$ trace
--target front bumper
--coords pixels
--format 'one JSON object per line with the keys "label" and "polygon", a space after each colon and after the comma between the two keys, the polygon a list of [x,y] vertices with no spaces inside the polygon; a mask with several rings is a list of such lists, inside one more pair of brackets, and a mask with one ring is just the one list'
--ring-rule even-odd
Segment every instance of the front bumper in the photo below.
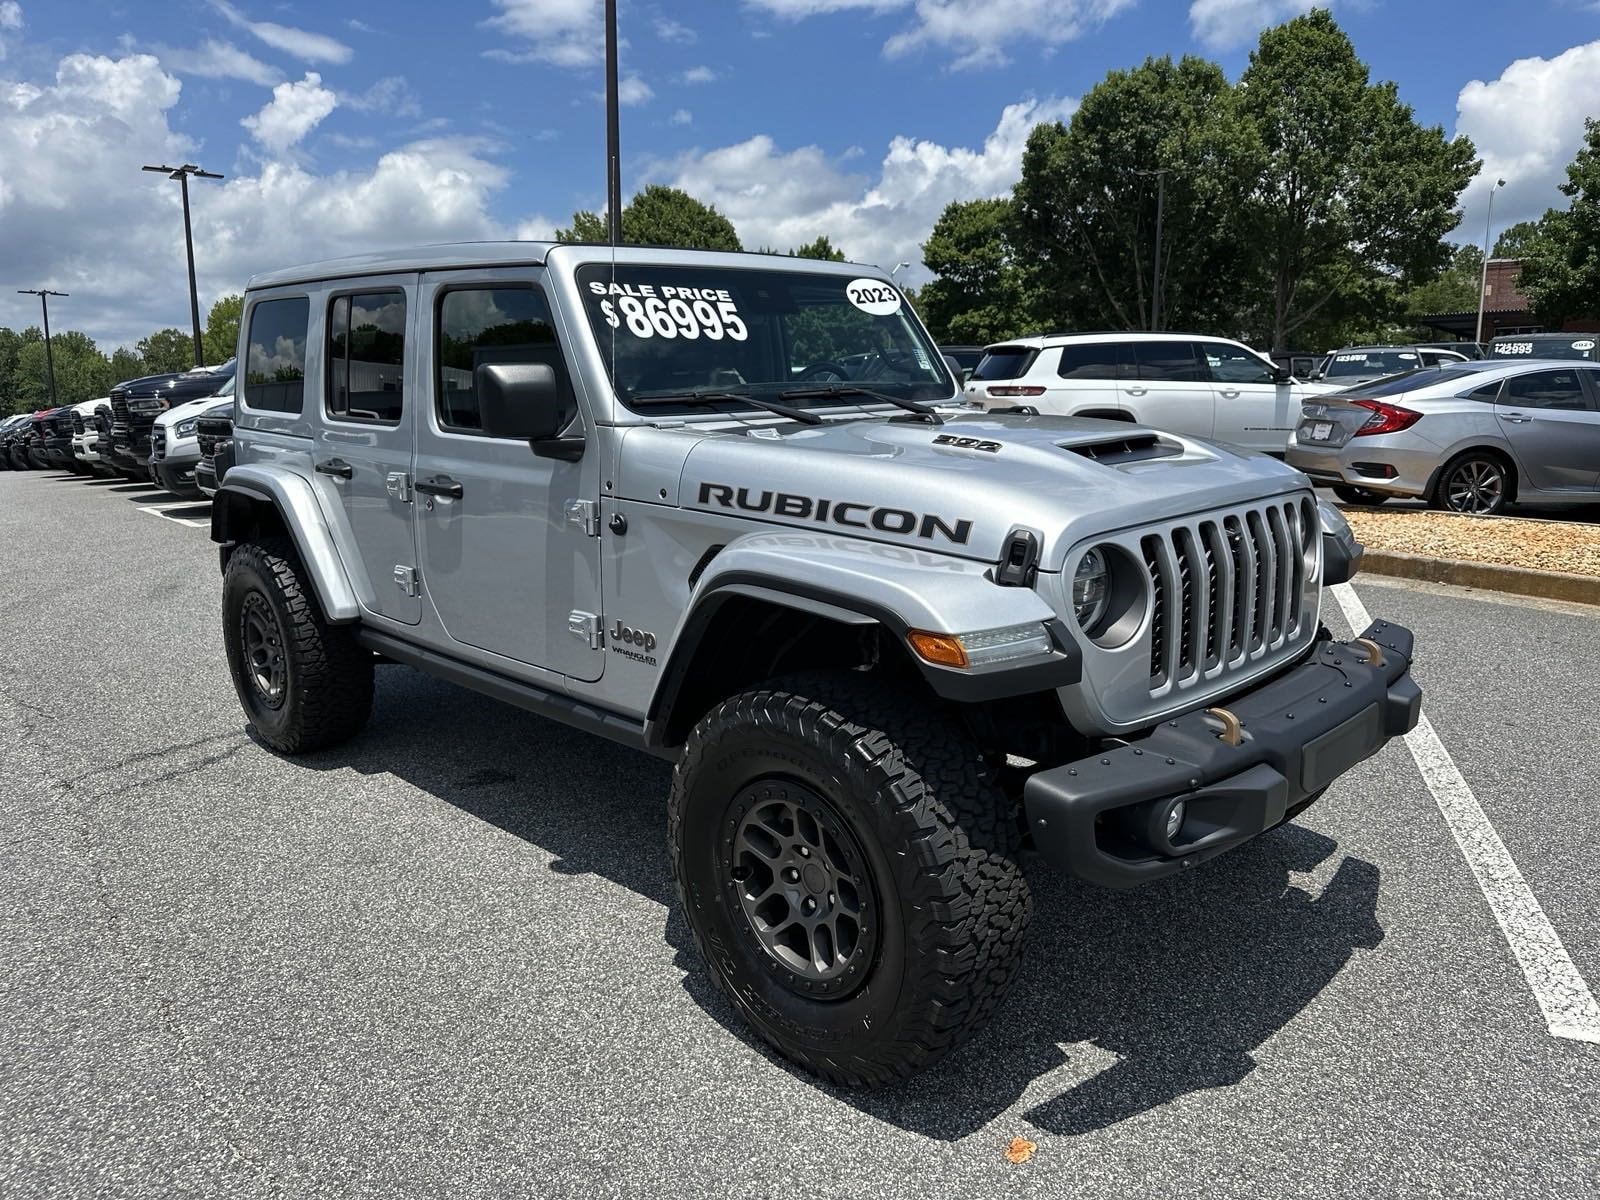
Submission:
{"label": "front bumper", "polygon": [[158,483],[168,490],[178,494],[187,495],[200,494],[194,473],[201,458],[196,451],[186,455],[174,455],[152,460],[150,465]]}
{"label": "front bumper", "polygon": [[[1362,636],[1380,647],[1382,662],[1373,662],[1366,647],[1324,639],[1302,664],[1221,705],[1241,720],[1244,740],[1237,746],[1221,741],[1222,721],[1198,710],[1161,724],[1148,734],[1116,748],[1032,775],[1024,787],[1024,807],[1036,847],[1054,866],[1095,884],[1122,889],[1174,874],[1238,846],[1293,816],[1343,773],[1417,725],[1422,691],[1410,677],[1414,635],[1402,627],[1377,620]],[[1166,816],[1181,799],[1187,809],[1175,839],[1165,837]]]}

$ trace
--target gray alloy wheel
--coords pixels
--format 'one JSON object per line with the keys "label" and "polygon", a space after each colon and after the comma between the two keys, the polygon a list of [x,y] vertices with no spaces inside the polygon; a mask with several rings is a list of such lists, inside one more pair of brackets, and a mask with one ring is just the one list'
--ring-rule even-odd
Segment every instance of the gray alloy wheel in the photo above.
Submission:
{"label": "gray alloy wheel", "polygon": [[1436,507],[1455,512],[1476,515],[1491,515],[1499,512],[1506,506],[1509,479],[1504,464],[1494,457],[1484,454],[1470,454],[1450,464],[1443,473],[1437,488]]}

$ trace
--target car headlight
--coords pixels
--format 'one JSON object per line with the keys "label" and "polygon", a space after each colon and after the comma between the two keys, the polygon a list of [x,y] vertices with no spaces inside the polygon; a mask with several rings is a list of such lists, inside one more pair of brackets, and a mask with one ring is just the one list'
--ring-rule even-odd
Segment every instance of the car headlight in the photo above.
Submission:
{"label": "car headlight", "polygon": [[188,419],[178,423],[175,428],[175,436],[181,438],[191,436],[195,433],[197,426],[197,419]]}
{"label": "car headlight", "polygon": [[1103,550],[1095,548],[1086,552],[1076,568],[1072,584],[1072,601],[1077,622],[1086,633],[1091,633],[1105,614],[1111,595],[1111,570],[1109,558]]}

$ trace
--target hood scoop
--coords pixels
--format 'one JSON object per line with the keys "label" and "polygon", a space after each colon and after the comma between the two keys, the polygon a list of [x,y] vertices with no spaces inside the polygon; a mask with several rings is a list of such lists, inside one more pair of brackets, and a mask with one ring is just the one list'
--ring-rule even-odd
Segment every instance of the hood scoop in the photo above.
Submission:
{"label": "hood scoop", "polygon": [[1181,455],[1182,448],[1151,433],[1138,433],[1120,437],[1091,442],[1062,444],[1063,448],[1099,463],[1112,466]]}

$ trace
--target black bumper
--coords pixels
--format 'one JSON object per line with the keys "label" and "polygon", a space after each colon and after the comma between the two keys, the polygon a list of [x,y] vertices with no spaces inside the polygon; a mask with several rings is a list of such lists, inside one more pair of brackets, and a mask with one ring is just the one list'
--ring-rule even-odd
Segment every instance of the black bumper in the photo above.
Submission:
{"label": "black bumper", "polygon": [[[1237,747],[1221,741],[1222,722],[1199,711],[1163,723],[1144,737],[1081,760],[1034,774],[1025,784],[1024,803],[1035,845],[1054,866],[1095,884],[1122,889],[1170,875],[1225,852],[1278,825],[1304,807],[1340,775],[1417,725],[1422,693],[1410,676],[1414,636],[1405,628],[1377,620],[1363,636],[1380,645],[1382,664],[1372,664],[1364,647],[1324,640],[1303,663],[1222,705],[1242,721],[1244,740]],[[1187,811],[1175,840],[1166,839],[1166,817],[1181,799]]]}

